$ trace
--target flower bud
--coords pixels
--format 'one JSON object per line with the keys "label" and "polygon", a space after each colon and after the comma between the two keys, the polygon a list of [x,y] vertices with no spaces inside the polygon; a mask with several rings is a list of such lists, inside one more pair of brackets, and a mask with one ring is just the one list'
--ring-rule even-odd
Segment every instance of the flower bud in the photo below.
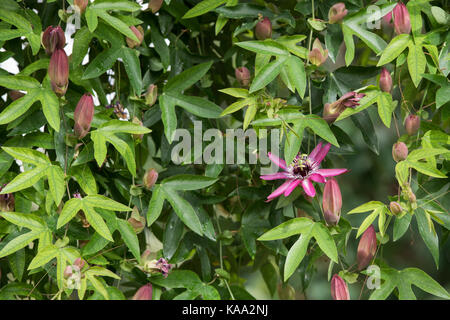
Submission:
{"label": "flower bud", "polygon": [[309,53],[309,59],[311,63],[317,66],[321,65],[327,60],[328,56],[328,50],[324,49],[323,48],[319,39],[317,38],[316,38],[313,43],[312,49]]}
{"label": "flower bud", "polygon": [[410,16],[408,11],[405,5],[401,2],[399,2],[392,11],[394,19],[394,27],[395,31],[398,35],[401,34],[409,34],[411,30]]}
{"label": "flower bud", "polygon": [[67,265],[63,273],[64,278],[66,278],[66,279],[70,277],[70,275],[71,277],[73,273],[72,266],[68,265],[68,267]]}
{"label": "flower bud", "polygon": [[241,87],[246,87],[249,85],[251,76],[250,73],[249,69],[245,67],[240,67],[235,69],[235,76]]}
{"label": "flower bud", "polygon": [[389,205],[390,210],[393,215],[399,215],[403,210],[403,209],[399,203],[394,201],[391,201]]}
{"label": "flower bud", "polygon": [[331,283],[331,295],[334,301],[335,300],[350,300],[350,297],[347,284],[346,283],[339,275],[335,274],[332,278]]}
{"label": "flower bud", "polygon": [[344,3],[340,2],[335,4],[330,8],[328,15],[330,25],[331,24],[337,23],[339,22],[347,15],[348,11],[346,8]]}
{"label": "flower bud", "polygon": [[84,267],[85,263],[85,262],[82,258],[79,258],[75,259],[75,260],[73,264],[75,266],[80,270]]}
{"label": "flower bud", "polygon": [[393,159],[397,162],[405,160],[408,155],[408,149],[405,143],[401,142],[398,142],[393,145],[392,152]]}
{"label": "flower bud", "polygon": [[133,48],[138,46],[142,43],[144,36],[144,31],[142,27],[138,25],[137,29],[135,26],[131,26],[130,28],[131,30],[136,36],[139,41],[138,42],[127,37],[126,40],[128,47]]}
{"label": "flower bud", "polygon": [[49,26],[44,32],[42,36],[42,43],[44,47],[47,54],[50,55],[57,49],[63,49],[65,45],[65,36],[64,32],[60,26],[55,27],[51,26]]}
{"label": "flower bud", "polygon": [[154,13],[158,12],[162,5],[163,4],[163,0],[150,0],[148,4],[148,6],[147,10],[151,10],[153,14]]}
{"label": "flower bud", "polygon": [[25,94],[17,90],[12,90],[8,92],[9,97],[14,101],[24,96]]}
{"label": "flower bud", "polygon": [[152,292],[153,294],[152,286],[149,282],[148,284],[144,285],[140,288],[137,291],[133,297],[132,300],[152,300]]}
{"label": "flower bud", "polygon": [[145,96],[145,103],[150,107],[154,105],[157,99],[158,93],[158,88],[156,85],[152,84],[148,86],[148,88],[144,96]]}
{"label": "flower bud", "polygon": [[383,68],[380,74],[380,80],[379,82],[380,88],[382,91],[390,93],[392,89],[392,78],[389,71],[385,68]]}
{"label": "flower bud", "polygon": [[145,226],[146,221],[144,217],[140,215],[138,210],[137,207],[134,207],[130,219],[129,217],[128,221],[134,230],[136,234],[138,234],[142,232]]}
{"label": "flower bud", "polygon": [[411,115],[408,115],[405,121],[405,128],[408,135],[415,135],[418,131],[420,127],[420,118],[419,116],[410,114]]}
{"label": "flower bud", "polygon": [[272,37],[272,25],[270,19],[266,17],[262,18],[264,19],[259,20],[255,27],[255,35],[258,40],[264,40]]}
{"label": "flower bud", "polygon": [[63,49],[56,49],[53,53],[51,57],[48,70],[48,74],[50,79],[53,91],[59,96],[63,96],[67,91],[69,74],[69,68],[67,55]]}
{"label": "flower bud", "polygon": [[152,169],[147,170],[147,171],[144,175],[143,179],[143,183],[147,189],[151,189],[151,188],[156,182],[158,178],[158,174],[156,170],[152,168]]}
{"label": "flower bud", "polygon": [[417,199],[416,198],[415,194],[413,192],[409,186],[408,188],[407,195],[409,200],[411,203],[415,203]]}
{"label": "flower bud", "polygon": [[[79,11],[79,14],[83,14],[84,13],[87,6],[89,2],[89,0],[74,0],[75,11],[76,10]],[[78,7],[78,10],[77,9]]]}
{"label": "flower bud", "polygon": [[[136,117],[133,117],[132,122],[132,123],[137,124],[141,126],[143,126],[143,122]],[[133,138],[136,140],[142,141],[144,134],[133,134]]]}
{"label": "flower bud", "polygon": [[80,99],[78,103],[74,112],[74,122],[75,120],[74,130],[75,134],[78,139],[81,139],[86,136],[90,129],[91,123],[93,119],[94,113],[94,104],[92,96],[89,94],[84,94]]}
{"label": "flower bud", "polygon": [[337,225],[339,221],[341,212],[342,203],[342,199],[341,192],[339,186],[337,182],[334,178],[330,178],[325,184],[322,201],[323,203],[323,211],[325,221],[329,225]]}
{"label": "flower bud", "polygon": [[371,224],[366,230],[361,237],[358,247],[357,251],[357,255],[358,269],[361,270],[367,267],[370,263],[375,255],[377,243],[375,229]]}

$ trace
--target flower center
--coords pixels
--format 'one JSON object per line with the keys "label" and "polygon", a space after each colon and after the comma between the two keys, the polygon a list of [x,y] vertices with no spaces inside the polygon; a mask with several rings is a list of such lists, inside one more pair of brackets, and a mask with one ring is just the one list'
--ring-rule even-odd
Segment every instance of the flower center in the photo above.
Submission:
{"label": "flower center", "polygon": [[314,167],[313,165],[306,154],[298,154],[290,166],[292,175],[296,178],[301,179],[305,178],[313,171]]}

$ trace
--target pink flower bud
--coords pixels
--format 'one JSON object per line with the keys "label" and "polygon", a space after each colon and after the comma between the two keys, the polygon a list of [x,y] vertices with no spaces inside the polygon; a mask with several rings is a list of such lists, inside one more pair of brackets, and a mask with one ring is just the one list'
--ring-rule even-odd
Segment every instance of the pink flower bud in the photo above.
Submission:
{"label": "pink flower bud", "polygon": [[392,89],[392,78],[389,71],[385,68],[383,68],[380,74],[380,80],[379,82],[380,88],[382,91],[390,93]]}
{"label": "pink flower bud", "polygon": [[81,139],[86,136],[90,129],[91,123],[93,119],[94,113],[94,104],[92,96],[89,94],[84,94],[80,99],[76,107],[74,114],[74,119],[75,123],[74,127],[74,131],[77,138]]}
{"label": "pink flower bud", "polygon": [[377,243],[375,229],[371,224],[366,230],[361,237],[358,247],[357,251],[357,255],[358,269],[361,270],[368,266],[374,257],[375,256]]}
{"label": "pink flower bud", "polygon": [[332,278],[331,283],[331,295],[334,301],[335,300],[350,300],[350,297],[348,287],[346,283],[339,275],[335,274]]}
{"label": "pink flower bud", "polygon": [[[5,194],[0,194],[0,212],[13,212],[15,209],[15,199],[13,194],[12,193],[9,193]],[[2,186],[4,187],[0,187],[0,192],[6,185],[6,184]]]}
{"label": "pink flower bud", "polygon": [[74,0],[74,4],[75,8],[78,8],[80,14],[84,13],[87,6],[89,2],[89,0]]}
{"label": "pink flower bud", "polygon": [[393,10],[394,24],[394,28],[396,33],[399,34],[409,34],[411,30],[410,16],[408,11],[405,5],[401,2],[399,2],[395,7]]}
{"label": "pink flower bud", "polygon": [[392,152],[393,159],[397,162],[405,160],[408,155],[408,149],[405,143],[401,142],[398,142],[393,145]]}
{"label": "pink flower bud", "polygon": [[132,300],[152,300],[152,292],[153,294],[152,286],[149,282],[148,284],[144,285],[140,288],[137,291],[133,297]]}
{"label": "pink flower bud", "polygon": [[152,84],[151,83],[148,88],[144,96],[145,96],[145,103],[150,107],[154,105],[157,99],[158,95],[158,88],[156,85]]}
{"label": "pink flower bud", "polygon": [[146,221],[144,217],[140,215],[137,207],[134,207],[130,218],[129,217],[128,221],[134,230],[136,234],[138,234],[142,232],[145,226]]}
{"label": "pink flower bud", "polygon": [[65,45],[65,36],[64,32],[60,26],[55,27],[51,26],[49,26],[44,32],[42,36],[42,43],[44,47],[47,54],[50,55],[57,49],[63,49]]}
{"label": "pink flower bud", "polygon": [[399,203],[394,201],[390,202],[389,206],[391,213],[395,215],[399,215],[403,210],[403,209]]}
{"label": "pink flower bud", "polygon": [[69,265],[68,267],[67,265],[63,273],[64,278],[66,278],[66,279],[70,277],[70,275],[71,277],[73,273],[72,266]]}
{"label": "pink flower bud", "polygon": [[328,15],[329,19],[329,23],[332,24],[340,22],[343,18],[347,15],[348,11],[346,8],[344,3],[340,2],[335,4],[330,8]]}
{"label": "pink flower bud", "polygon": [[317,66],[321,65],[327,60],[328,56],[328,50],[324,49],[323,48],[319,39],[317,38],[316,38],[313,43],[312,49],[309,53],[309,59],[311,63]]}
{"label": "pink flower bud", "polygon": [[84,266],[85,264],[85,262],[82,258],[78,258],[74,261],[73,265],[79,268],[80,271]]}
{"label": "pink flower bud", "polygon": [[138,46],[142,43],[144,36],[144,31],[142,27],[140,26],[137,27],[137,28],[134,26],[129,27],[136,36],[139,41],[137,42],[127,37],[126,40],[128,47],[133,48]]}
{"label": "pink flower bud", "polygon": [[158,12],[161,7],[163,3],[163,0],[150,0],[148,4],[148,9],[146,10],[151,10],[153,14],[154,13]]}
{"label": "pink flower bud", "polygon": [[63,49],[56,49],[53,53],[51,57],[48,70],[48,74],[50,79],[53,91],[59,96],[63,96],[67,91],[69,74],[69,68],[67,55]]}
{"label": "pink flower bud", "polygon": [[405,121],[405,128],[408,135],[415,135],[418,131],[420,127],[420,118],[419,116],[410,114],[411,115],[408,115]]}
{"label": "pink flower bud", "polygon": [[147,189],[151,189],[151,188],[156,182],[158,178],[158,174],[156,170],[152,168],[145,173],[143,179],[143,183]]}
{"label": "pink flower bud", "polygon": [[272,25],[270,20],[266,17],[265,17],[259,21],[258,22],[255,27],[255,35],[258,40],[264,40],[272,37]]}
{"label": "pink flower bud", "polygon": [[335,225],[339,222],[341,211],[342,203],[342,199],[341,192],[339,186],[337,182],[334,178],[330,178],[325,184],[323,195],[323,199],[322,199],[324,219],[328,225]]}
{"label": "pink flower bud", "polygon": [[249,71],[248,68],[244,67],[240,67],[235,69],[235,76],[241,87],[246,87],[249,85],[251,76]]}

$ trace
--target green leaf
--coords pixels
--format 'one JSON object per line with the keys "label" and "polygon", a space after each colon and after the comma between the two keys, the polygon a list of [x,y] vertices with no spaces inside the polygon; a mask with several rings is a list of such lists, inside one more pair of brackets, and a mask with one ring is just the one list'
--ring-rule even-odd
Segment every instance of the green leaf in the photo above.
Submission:
{"label": "green leaf", "polygon": [[40,89],[30,89],[26,95],[18,99],[13,102],[0,113],[0,124],[6,124],[16,119],[26,112],[31,107],[34,102],[38,100],[40,95],[41,91]]}
{"label": "green leaf", "polygon": [[[139,41],[135,34],[134,33],[128,26],[128,25],[118,18],[115,17],[102,10],[96,10],[95,12],[97,16],[101,18],[108,24],[113,28],[115,29],[127,37],[135,41]],[[106,10],[110,10],[109,8]]]}
{"label": "green leaf", "polygon": [[60,126],[60,111],[59,113],[60,108],[58,98],[54,92],[49,88],[41,89],[41,93],[38,98],[41,102],[42,108],[43,108],[43,112],[47,120],[50,125],[55,131],[59,132]]}
{"label": "green leaf", "polygon": [[307,232],[301,234],[299,238],[289,250],[287,255],[285,264],[284,269],[284,282],[294,273],[298,266],[301,262],[306,254],[307,248],[311,238],[311,233],[312,225]]}
{"label": "green leaf", "polygon": [[446,299],[450,299],[450,294],[437,282],[422,270],[415,268],[407,268],[402,271],[402,279],[406,279],[413,284],[422,290],[427,292],[433,295]]}
{"label": "green leaf", "polygon": [[240,110],[246,106],[250,105],[255,103],[255,98],[251,97],[251,98],[242,99],[237,101],[230,105],[224,110],[221,112],[220,116],[224,116],[235,112]]}
{"label": "green leaf", "polygon": [[386,64],[392,61],[396,58],[407,48],[409,43],[411,39],[409,34],[400,34],[392,39],[391,41],[383,51],[379,60],[377,64],[377,66],[381,66]]}
{"label": "green leaf", "polygon": [[328,228],[324,226],[321,222],[316,222],[312,230],[312,234],[320,248],[330,259],[336,263],[338,263],[338,254],[335,242],[334,241]]}
{"label": "green leaf", "polygon": [[203,63],[190,68],[186,70],[174,77],[168,81],[164,88],[164,92],[172,91],[173,92],[180,93],[190,87],[202,78],[207,72],[210,69],[213,62],[212,61]]}
{"label": "green leaf", "polygon": [[41,165],[50,165],[50,161],[44,153],[32,149],[19,147],[2,147],[2,149],[14,158],[18,160],[38,166]]}
{"label": "green leaf", "polygon": [[421,45],[416,45],[411,41],[409,44],[409,50],[407,58],[408,69],[412,80],[415,86],[418,87],[419,83],[422,78],[422,74],[425,73],[426,63],[426,58]]}
{"label": "green leaf", "polygon": [[[439,240],[437,235],[434,229],[433,223],[429,217],[429,215],[427,219],[428,212],[427,214],[422,208],[419,208],[415,214],[417,224],[419,232],[426,245],[430,251],[436,264],[436,268],[439,268]],[[432,228],[429,228],[431,224]]]}
{"label": "green leaf", "polygon": [[376,218],[383,210],[383,208],[379,208],[375,210],[372,213],[366,217],[358,229],[356,237],[357,238],[371,225]]}
{"label": "green leaf", "polygon": [[286,56],[281,56],[276,59],[263,67],[259,73],[255,77],[250,87],[249,92],[252,93],[259,90],[263,88],[276,78],[276,77],[281,71],[282,66],[286,61],[288,57]]}
{"label": "green leaf", "polygon": [[81,199],[76,198],[72,198],[66,202],[60,214],[58,219],[56,228],[58,229],[60,228],[74,218],[77,213],[81,210],[82,206],[82,201],[79,200]]}
{"label": "green leaf", "polygon": [[122,53],[122,48],[114,47],[106,50],[96,56],[89,64],[85,70],[82,79],[84,80],[88,79],[97,78],[108,70],[111,69],[114,64],[121,55]]}
{"label": "green leaf", "polygon": [[133,210],[131,208],[116,201],[108,198],[106,196],[100,195],[90,195],[82,199],[84,203],[86,203],[88,206],[101,208],[104,209],[114,211],[124,212]]}
{"label": "green leaf", "polygon": [[96,195],[98,191],[96,181],[88,165],[82,165],[84,166],[79,166],[71,167],[70,172],[71,176],[76,179],[78,183],[84,192],[89,195]]}
{"label": "green leaf", "polygon": [[287,72],[287,75],[290,81],[294,86],[301,98],[303,99],[306,88],[306,76],[302,60],[294,56],[290,56],[286,63],[285,67]]}
{"label": "green leaf", "polygon": [[0,86],[8,88],[12,90],[22,90],[29,91],[29,89],[33,89],[41,87],[40,86],[39,82],[35,79],[31,77],[23,75],[9,76],[11,75],[0,75]]}
{"label": "green leaf", "polygon": [[271,39],[267,39],[263,41],[248,41],[235,43],[240,47],[253,52],[260,54],[272,55],[277,56],[289,56],[289,51],[281,44]]}
{"label": "green leaf", "polygon": [[138,56],[137,55],[137,51],[129,48],[123,47],[121,55],[124,65],[125,69],[130,81],[131,86],[136,94],[136,95],[140,95],[142,88],[142,83],[141,68]]}
{"label": "green leaf", "polygon": [[325,120],[324,120],[320,117],[316,115],[307,115],[303,118],[305,119],[305,125],[310,128],[314,133],[318,135],[325,140],[329,142],[333,145],[337,147],[339,147],[338,140],[337,142],[336,138]]}
{"label": "green leaf", "polygon": [[173,190],[184,190],[182,191],[203,189],[208,187],[215,183],[219,179],[212,178],[205,176],[186,174],[182,174],[173,176],[165,179],[160,183],[165,187],[167,187]]}
{"label": "green leaf", "polygon": [[83,211],[86,217],[86,218],[92,227],[103,237],[108,240],[112,242],[114,241],[112,237],[111,233],[103,219],[92,207],[84,203],[83,202],[82,209]]}
{"label": "green leaf", "polygon": [[168,96],[163,94],[159,98],[159,103],[161,110],[161,118],[164,125],[164,132],[167,139],[169,143],[172,143],[175,136],[175,131],[177,127],[177,119],[175,109],[175,105],[172,101]]}
{"label": "green leaf", "polygon": [[407,214],[400,218],[396,218],[394,223],[393,236],[393,240],[394,242],[401,238],[406,232],[408,229],[410,225],[410,223],[412,219],[412,215],[408,214]]}
{"label": "green leaf", "polygon": [[348,214],[361,213],[375,210],[380,208],[381,207],[385,206],[382,202],[376,201],[371,201],[359,206],[347,213]]}
{"label": "green leaf", "polygon": [[187,12],[185,14],[182,18],[183,19],[188,19],[196,17],[204,14],[208,12],[213,10],[219,6],[226,3],[228,1],[226,0],[204,0],[199,3],[198,3],[192,8]]}
{"label": "green leaf", "polygon": [[200,97],[183,95],[177,93],[170,92],[162,94],[167,96],[174,105],[178,105],[194,115],[204,118],[219,118],[222,112],[222,109],[214,103],[206,99]]}
{"label": "green leaf", "polygon": [[56,206],[60,206],[59,205],[64,195],[65,191],[65,185],[64,174],[62,170],[59,166],[52,165],[47,168],[46,174],[48,178],[49,188]]}
{"label": "green leaf", "polygon": [[225,88],[218,91],[237,98],[248,98],[249,96],[248,90],[247,89],[239,88]]}
{"label": "green leaf", "polygon": [[11,255],[13,253],[23,248],[33,241],[39,238],[42,232],[38,231],[31,231],[29,232],[21,235],[8,242],[2,249],[0,252],[0,258]]}
{"label": "green leaf", "polygon": [[73,46],[72,57],[72,64],[74,67],[78,67],[82,62],[84,58],[88,52],[90,42],[92,38],[92,35],[88,28],[84,26],[75,33]]}
{"label": "green leaf", "polygon": [[346,44],[345,60],[346,66],[348,66],[353,62],[355,54],[355,47],[353,37],[353,33],[349,27],[348,27],[344,24],[342,24],[342,29],[344,38],[345,46]]}
{"label": "green leaf", "polygon": [[148,207],[147,216],[147,226],[151,226],[159,217],[161,213],[163,206],[165,198],[164,193],[164,189],[160,186],[162,185],[155,185],[152,194]]}
{"label": "green leaf", "polygon": [[386,127],[390,127],[392,115],[397,105],[397,101],[392,101],[392,97],[389,93],[385,92],[383,92],[379,97],[377,102],[378,108],[378,112],[381,120],[382,120]]}
{"label": "green leaf", "polygon": [[130,250],[130,251],[137,260],[139,264],[140,262],[140,255],[139,242],[136,234],[134,230],[128,221],[121,219],[117,219],[117,227],[125,243]]}
{"label": "green leaf", "polygon": [[37,183],[41,178],[45,176],[47,167],[43,166],[39,166],[35,168],[24,172],[15,177],[5,188],[3,188],[0,194],[11,193],[19,191],[30,187]]}
{"label": "green leaf", "polygon": [[303,233],[315,223],[313,221],[307,218],[302,217],[300,218],[296,218],[289,220],[266,232],[256,240],[264,241],[268,241],[282,239],[298,234]]}
{"label": "green leaf", "polygon": [[28,270],[30,270],[41,267],[53,259],[58,255],[58,248],[53,245],[49,245],[41,249],[33,259],[30,263],[28,267]]}

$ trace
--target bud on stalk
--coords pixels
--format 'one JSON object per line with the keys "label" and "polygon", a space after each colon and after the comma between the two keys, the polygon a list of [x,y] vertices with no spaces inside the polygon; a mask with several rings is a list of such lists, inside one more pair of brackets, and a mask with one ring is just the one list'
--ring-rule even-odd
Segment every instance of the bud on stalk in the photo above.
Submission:
{"label": "bud on stalk", "polygon": [[245,67],[240,67],[235,69],[235,76],[241,87],[246,87],[249,85],[251,76],[250,75],[250,71]]}
{"label": "bud on stalk", "polygon": [[84,94],[80,99],[76,107],[74,114],[74,122],[75,120],[74,130],[75,134],[78,139],[81,139],[86,136],[90,129],[91,123],[93,119],[94,113],[94,104],[92,96],[89,94]]}
{"label": "bud on stalk", "polygon": [[309,59],[311,63],[317,66],[321,65],[327,60],[328,56],[328,50],[324,49],[323,48],[319,39],[317,38],[316,38],[313,43],[312,49],[309,53]]}
{"label": "bud on stalk", "polygon": [[145,226],[146,221],[144,217],[140,215],[137,207],[135,206],[133,209],[131,216],[128,220],[128,221],[132,227],[136,234],[138,234],[142,232]]}
{"label": "bud on stalk", "polygon": [[335,4],[330,8],[328,15],[329,19],[329,23],[332,24],[336,23],[341,22],[343,18],[347,15],[348,11],[346,8],[344,3],[340,2]]}
{"label": "bud on stalk", "polygon": [[380,75],[380,80],[379,82],[380,88],[383,92],[387,92],[390,93],[392,89],[392,78],[389,72],[386,68],[383,68]]}
{"label": "bud on stalk", "polygon": [[402,161],[406,159],[408,155],[408,149],[405,143],[401,142],[398,142],[393,145],[392,152],[393,159],[397,162]]}
{"label": "bud on stalk", "polygon": [[153,14],[154,13],[158,12],[162,5],[163,4],[163,0],[150,0],[148,4],[148,6],[147,10],[151,10]]}
{"label": "bud on stalk", "polygon": [[255,35],[258,40],[264,40],[272,37],[272,25],[270,19],[266,17],[265,17],[262,19],[256,24],[255,29]]}
{"label": "bud on stalk", "polygon": [[68,59],[66,54],[63,49],[56,49],[53,53],[51,57],[48,70],[48,74],[50,79],[53,91],[59,96],[63,96],[67,91],[69,72]]}
{"label": "bud on stalk", "polygon": [[394,27],[395,31],[398,35],[401,34],[409,34],[411,30],[410,16],[408,11],[405,5],[401,2],[399,2],[395,7],[392,12],[394,20]]}
{"label": "bud on stalk", "polygon": [[358,269],[361,270],[368,266],[372,260],[375,255],[377,242],[376,241],[376,234],[373,226],[371,224],[366,230],[363,234],[360,240],[357,251],[357,255]]}
{"label": "bud on stalk", "polygon": [[44,47],[47,54],[50,55],[57,49],[63,49],[65,45],[65,36],[64,32],[60,26],[55,27],[51,26],[50,26],[43,32],[42,39],[42,43]]}
{"label": "bud on stalk", "polygon": [[154,105],[157,99],[158,93],[158,88],[156,85],[152,84],[148,86],[148,88],[144,96],[145,96],[145,103],[150,107]]}
{"label": "bud on stalk", "polygon": [[78,6],[79,13],[82,14],[84,13],[87,6],[89,2],[89,0],[74,0],[74,5],[77,9]]}
{"label": "bud on stalk", "polygon": [[151,189],[151,188],[156,182],[158,178],[158,174],[156,170],[152,168],[146,172],[143,178],[143,183],[147,189]]}
{"label": "bud on stalk", "polygon": [[137,291],[133,297],[132,300],[152,300],[152,292],[153,294],[152,285],[149,283],[148,283],[137,290]]}
{"label": "bud on stalk", "polygon": [[130,27],[131,30],[136,36],[139,41],[138,42],[134,40],[127,37],[126,40],[128,47],[132,48],[140,46],[141,42],[142,43],[144,36],[144,31],[142,27],[140,26],[139,25],[136,29],[135,25]]}
{"label": "bud on stalk", "polygon": [[399,215],[403,210],[403,209],[399,203],[394,201],[391,201],[389,205],[390,210],[393,215]]}
{"label": "bud on stalk", "polygon": [[324,218],[328,226],[329,225],[337,225],[339,221],[341,212],[342,203],[342,199],[341,192],[339,186],[337,182],[333,177],[326,182],[324,189],[322,203],[323,201],[323,210]]}
{"label": "bud on stalk", "polygon": [[335,274],[332,278],[331,283],[331,295],[334,301],[335,300],[350,300],[350,297],[347,284],[346,283],[339,275]]}
{"label": "bud on stalk", "polygon": [[419,116],[410,114],[411,115],[408,115],[405,121],[405,128],[408,135],[415,135],[418,131],[420,127],[420,118]]}

